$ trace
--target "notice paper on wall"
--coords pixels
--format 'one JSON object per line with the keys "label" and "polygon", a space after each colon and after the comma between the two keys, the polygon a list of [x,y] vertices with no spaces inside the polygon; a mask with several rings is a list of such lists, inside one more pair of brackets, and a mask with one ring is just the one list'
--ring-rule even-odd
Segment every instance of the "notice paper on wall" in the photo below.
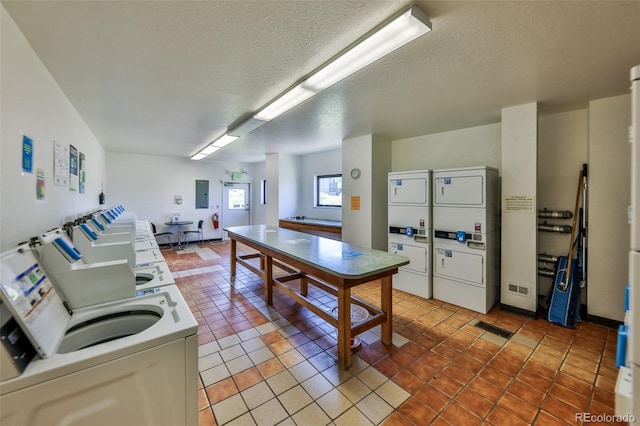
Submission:
{"label": "notice paper on wall", "polygon": [[36,199],[39,200],[44,200],[45,196],[45,177],[44,170],[40,168],[37,169],[36,190]]}
{"label": "notice paper on wall", "polygon": [[27,136],[23,134],[22,137],[22,168],[23,172],[29,173],[33,173],[33,143],[32,139]]}
{"label": "notice paper on wall", "polygon": [[72,192],[77,192],[78,188],[79,181],[78,172],[78,150],[72,145],[70,145],[69,160],[69,190]]}
{"label": "notice paper on wall", "polygon": [[54,141],[54,181],[55,185],[60,186],[68,186],[69,180],[69,150],[68,145],[64,145],[60,142]]}
{"label": "notice paper on wall", "polygon": [[525,195],[512,195],[508,196],[504,196],[503,201],[503,209],[505,213],[534,213],[534,197]]}
{"label": "notice paper on wall", "polygon": [[351,196],[350,199],[350,204],[351,210],[354,210],[359,211],[360,209],[360,196]]}

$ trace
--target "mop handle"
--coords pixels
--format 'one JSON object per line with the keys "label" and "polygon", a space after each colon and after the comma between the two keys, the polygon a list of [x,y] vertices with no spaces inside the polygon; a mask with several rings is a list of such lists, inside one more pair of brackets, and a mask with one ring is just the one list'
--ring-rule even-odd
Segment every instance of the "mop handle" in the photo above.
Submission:
{"label": "mop handle", "polygon": [[582,190],[584,182],[583,181],[583,170],[580,170],[575,204],[572,225],[572,230],[571,234],[569,250],[567,266],[567,270],[565,280],[561,285],[564,292],[568,288],[571,271],[574,241],[577,218],[578,218],[578,211],[580,203],[580,197]]}

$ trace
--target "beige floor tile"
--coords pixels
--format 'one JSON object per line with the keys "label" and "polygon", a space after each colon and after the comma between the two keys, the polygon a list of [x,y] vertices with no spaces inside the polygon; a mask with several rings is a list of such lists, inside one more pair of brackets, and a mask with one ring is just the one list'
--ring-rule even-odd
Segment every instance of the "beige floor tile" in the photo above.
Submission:
{"label": "beige floor tile", "polygon": [[278,400],[274,398],[262,405],[251,411],[251,413],[257,424],[261,426],[271,426],[280,423],[289,416]]}
{"label": "beige floor tile", "polygon": [[275,398],[275,395],[269,387],[266,382],[263,381],[245,390],[240,393],[249,409],[253,409],[261,405],[271,399]]}
{"label": "beige floor tile", "polygon": [[371,389],[368,387],[357,378],[356,377],[352,377],[337,387],[339,391],[347,397],[351,402],[355,404],[366,396],[371,393]]}
{"label": "beige floor tile", "polygon": [[272,391],[277,395],[279,395],[298,384],[293,376],[289,372],[285,370],[267,379],[267,382]]}
{"label": "beige floor tile", "polygon": [[298,412],[292,416],[293,419],[297,425],[304,426],[322,426],[327,425],[331,423],[331,419],[327,415],[320,407],[317,403],[314,402]]}
{"label": "beige floor tile", "polygon": [[353,405],[349,399],[336,389],[334,388],[316,400],[318,404],[328,415],[331,419],[335,419],[343,413],[353,406]]}
{"label": "beige floor tile", "polygon": [[375,424],[379,424],[388,416],[393,412],[393,408],[382,399],[381,397],[374,393],[372,393],[366,397],[355,406],[363,413]]}
{"label": "beige floor tile", "polygon": [[371,389],[375,390],[389,379],[373,367],[369,367],[357,374],[357,377]]}
{"label": "beige floor tile", "polygon": [[294,377],[300,383],[317,374],[319,372],[306,360],[288,369],[289,371]]}
{"label": "beige floor tile", "polygon": [[249,411],[240,394],[239,393],[212,406],[216,421],[219,425],[223,425]]}
{"label": "beige floor tile", "polygon": [[298,385],[284,392],[278,396],[278,399],[283,406],[290,415],[292,415],[311,403],[314,400],[309,396],[301,385]]}
{"label": "beige floor tile", "polygon": [[301,384],[303,387],[312,398],[316,399],[335,388],[322,374],[318,374],[308,379]]}
{"label": "beige floor tile", "polygon": [[356,425],[359,426],[373,426],[374,424],[361,412],[355,407],[353,407],[344,413],[333,422],[337,426],[352,426]]}
{"label": "beige floor tile", "polygon": [[395,409],[397,408],[412,395],[403,389],[392,381],[388,381],[375,390],[375,393]]}

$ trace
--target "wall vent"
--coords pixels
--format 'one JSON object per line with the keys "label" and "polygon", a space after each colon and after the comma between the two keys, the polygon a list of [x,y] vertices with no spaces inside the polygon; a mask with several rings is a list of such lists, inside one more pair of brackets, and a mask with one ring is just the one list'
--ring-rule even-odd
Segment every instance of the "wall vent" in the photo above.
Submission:
{"label": "wall vent", "polygon": [[529,287],[512,283],[508,283],[508,292],[519,296],[530,298],[530,291]]}

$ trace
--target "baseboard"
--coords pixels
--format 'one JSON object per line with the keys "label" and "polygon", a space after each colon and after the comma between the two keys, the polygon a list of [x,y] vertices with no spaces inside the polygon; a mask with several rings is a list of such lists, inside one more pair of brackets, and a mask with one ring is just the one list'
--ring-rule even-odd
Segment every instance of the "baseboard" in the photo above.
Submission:
{"label": "baseboard", "polygon": [[500,303],[500,310],[510,312],[535,319],[537,319],[538,315],[537,312],[533,312],[528,310],[512,306]]}
{"label": "baseboard", "polygon": [[592,323],[616,329],[621,325],[623,324],[623,322],[593,315],[586,315],[586,320]]}

